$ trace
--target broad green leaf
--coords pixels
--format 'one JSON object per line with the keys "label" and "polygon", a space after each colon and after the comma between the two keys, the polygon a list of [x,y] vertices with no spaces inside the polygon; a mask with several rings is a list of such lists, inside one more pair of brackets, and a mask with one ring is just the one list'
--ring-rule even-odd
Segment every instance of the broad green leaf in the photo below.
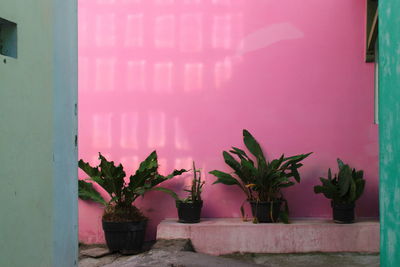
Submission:
{"label": "broad green leaf", "polygon": [[254,167],[250,162],[245,159],[242,159],[241,162],[241,173],[246,177],[243,177],[245,180],[247,182],[253,179],[251,178],[257,176],[257,168]]}
{"label": "broad green leaf", "polygon": [[226,185],[240,185],[240,184],[234,177],[227,173],[221,171],[215,170],[211,171],[209,173],[217,177],[217,180],[212,184],[222,183]]}
{"label": "broad green leaf", "polygon": [[246,158],[244,159],[246,159],[254,165],[254,163],[248,156],[244,151],[236,147],[232,147],[232,150],[228,151],[230,152],[237,155],[240,159]]}
{"label": "broad green leaf", "polygon": [[89,183],[82,180],[78,180],[78,196],[83,200],[90,200],[101,204],[105,206],[107,203],[97,190],[93,187],[92,183]]}
{"label": "broad green leaf", "polygon": [[293,156],[286,158],[283,159],[283,163],[284,162],[281,167],[282,170],[286,170],[288,168],[292,168],[290,167],[296,166],[296,168],[299,168],[304,165],[300,163],[297,163],[306,158],[313,153],[311,151],[310,153],[298,155]]}
{"label": "broad green leaf", "polygon": [[356,171],[353,169],[354,170],[354,174],[353,177],[355,180],[359,179],[363,179],[363,172],[362,170],[358,171]]}
{"label": "broad green leaf", "polygon": [[101,177],[103,181],[102,186],[107,192],[111,195],[115,194],[118,198],[121,198],[122,189],[124,184],[124,178],[126,175],[121,164],[119,166],[115,166],[114,162],[113,161],[109,161],[100,153],[99,152],[100,165],[99,165],[101,173]]}
{"label": "broad green leaf", "polygon": [[326,179],[321,177],[320,180],[323,185],[322,186],[316,185],[318,186],[314,186],[314,191],[316,194],[321,193],[323,193],[326,198],[330,199],[334,199],[338,195],[338,191],[336,186],[332,184],[332,180]]}
{"label": "broad green leaf", "polygon": [[133,190],[140,187],[144,186],[145,182],[151,179],[154,179],[158,169],[158,164],[157,155],[156,151],[153,151],[146,159],[141,162],[138,169],[135,173],[134,175],[130,176],[130,178],[129,187]]}
{"label": "broad green leaf", "polygon": [[356,185],[353,178],[352,180],[351,178],[350,182],[349,193],[348,201],[349,203],[353,203],[356,199]]}
{"label": "broad green leaf", "polygon": [[299,184],[300,180],[300,176],[299,172],[298,172],[296,167],[294,166],[292,166],[291,169],[291,173],[294,178],[295,178],[296,182],[298,182]]}
{"label": "broad green leaf", "polygon": [[223,152],[223,156],[225,163],[231,167],[239,176],[241,172],[241,166],[239,162],[231,155],[228,152],[224,151]]}
{"label": "broad green leaf", "polygon": [[338,179],[338,184],[340,191],[340,196],[344,196],[348,193],[350,186],[350,185],[352,178],[352,173],[350,167],[347,165],[343,165],[343,167],[339,170]]}
{"label": "broad green leaf", "polygon": [[177,170],[175,169],[172,173],[166,176],[165,177],[166,180],[173,178],[173,177],[178,176],[186,172],[188,172],[188,170],[184,169]]}
{"label": "broad green leaf", "polygon": [[257,159],[261,159],[265,160],[265,157],[261,148],[259,144],[253,136],[245,129],[244,128],[243,133],[244,142],[247,148]]}
{"label": "broad green leaf", "polygon": [[91,167],[89,163],[85,162],[81,159],[78,163],[79,168],[80,168],[90,177],[96,176],[100,176],[100,172],[97,167]]}
{"label": "broad green leaf", "polygon": [[357,179],[356,181],[355,179],[356,187],[356,195],[355,200],[359,199],[361,196],[364,190],[365,186],[365,180],[363,179]]}
{"label": "broad green leaf", "polygon": [[324,187],[319,185],[315,186],[314,187],[314,193],[319,194],[319,193],[323,193],[324,189]]}
{"label": "broad green leaf", "polygon": [[314,186],[314,192],[317,194],[322,193],[326,198],[330,199],[334,199],[334,193],[327,188],[322,186],[321,186],[317,185],[319,186]]}
{"label": "broad green leaf", "polygon": [[150,191],[160,191],[168,194],[176,200],[179,200],[179,198],[177,194],[172,190],[167,188],[161,187],[154,187],[149,190]]}
{"label": "broad green leaf", "polygon": [[314,152],[310,152],[306,154],[302,154],[293,156],[286,158],[284,158],[284,161],[298,162],[305,159],[306,158]]}
{"label": "broad green leaf", "polygon": [[282,163],[284,159],[284,155],[283,153],[279,159],[272,160],[270,164],[271,166],[271,168],[275,169],[279,168]]}

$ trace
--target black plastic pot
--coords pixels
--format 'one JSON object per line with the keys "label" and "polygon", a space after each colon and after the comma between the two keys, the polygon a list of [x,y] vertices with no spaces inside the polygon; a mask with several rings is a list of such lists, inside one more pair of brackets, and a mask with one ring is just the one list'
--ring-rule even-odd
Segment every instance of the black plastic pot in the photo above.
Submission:
{"label": "black plastic pot", "polygon": [[354,210],[355,208],[355,204],[353,203],[334,203],[332,200],[331,204],[333,212],[333,219],[335,223],[339,223],[343,224],[354,223],[355,214]]}
{"label": "black plastic pot", "polygon": [[263,202],[249,201],[251,205],[251,209],[252,211],[253,217],[255,217],[259,223],[270,223],[277,222],[279,217],[282,203],[282,201],[267,202]]}
{"label": "black plastic pot", "polygon": [[197,223],[200,221],[201,211],[203,205],[203,201],[195,202],[188,202],[176,201],[176,205],[178,212],[179,222],[184,223]]}
{"label": "black plastic pot", "polygon": [[135,222],[110,222],[102,221],[102,224],[105,235],[106,243],[108,247],[111,252],[119,252],[122,254],[134,254],[140,252],[141,249],[144,242],[147,221]]}

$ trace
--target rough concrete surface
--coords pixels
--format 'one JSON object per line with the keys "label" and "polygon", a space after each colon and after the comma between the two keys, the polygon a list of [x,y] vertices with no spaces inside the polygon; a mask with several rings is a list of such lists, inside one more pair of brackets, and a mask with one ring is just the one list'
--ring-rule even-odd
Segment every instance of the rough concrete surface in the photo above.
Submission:
{"label": "rough concrete surface", "polygon": [[155,266],[164,267],[206,267],[210,266],[223,267],[242,267],[261,266],[254,263],[241,261],[239,260],[214,256],[192,252],[186,251],[180,251],[176,252],[160,250],[153,250],[146,253],[139,255],[134,256],[127,260],[123,262],[114,263],[106,266],[109,267],[151,267]]}
{"label": "rough concrete surface", "polygon": [[250,221],[244,222],[239,218],[203,218],[200,223],[192,224],[184,224],[177,222],[177,219],[165,219],[158,225],[157,234],[157,239],[174,239],[181,238],[190,239],[197,252],[212,255],[224,255],[238,252],[243,253],[302,253],[325,252],[329,253],[346,252],[356,252],[375,253],[379,252],[379,221],[375,219],[359,219],[356,223],[350,224],[336,224],[332,220],[311,218],[292,220],[290,224],[277,223],[271,224],[255,224]]}
{"label": "rough concrete surface", "polygon": [[255,263],[263,266],[276,267],[285,267],[289,266],[300,267],[358,267],[364,266],[373,267],[379,266],[379,254],[355,253],[306,253],[302,254],[236,254],[226,255],[222,257],[238,259],[248,262]]}
{"label": "rough concrete surface", "polygon": [[[375,267],[379,266],[379,254],[353,253],[316,253],[294,254],[235,254],[220,256],[213,256],[194,252],[189,240],[181,239],[179,240],[159,240],[150,250],[134,256],[126,256],[115,253],[98,258],[88,257],[80,254],[79,267],[96,267],[100,266],[109,267],[151,267],[155,266],[160,267],[210,267],[214,266],[219,267],[238,267],[257,266],[280,267],[321,267],[360,267],[362,266]],[[153,244],[146,244],[147,247]]]}
{"label": "rough concrete surface", "polygon": [[89,257],[94,258],[98,258],[103,257],[112,253],[106,248],[104,247],[94,247],[92,248],[83,249],[80,251],[80,255]]}

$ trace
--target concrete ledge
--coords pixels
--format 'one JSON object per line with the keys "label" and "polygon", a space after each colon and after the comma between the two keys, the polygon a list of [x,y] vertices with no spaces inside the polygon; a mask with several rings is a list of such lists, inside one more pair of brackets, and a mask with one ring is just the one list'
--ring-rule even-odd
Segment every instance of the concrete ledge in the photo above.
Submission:
{"label": "concrete ledge", "polygon": [[353,224],[336,224],[328,220],[314,219],[301,219],[293,220],[291,224],[284,224],[280,223],[270,224],[254,224],[251,222],[244,222],[237,218],[214,218],[212,219],[203,219],[199,224],[182,224],[177,222],[177,219],[167,219],[163,221],[158,225],[157,234],[157,239],[191,239],[194,248],[198,252],[214,255],[218,255],[229,254],[237,252],[244,253],[295,253],[318,252],[379,252],[379,221],[375,220],[362,220]]}

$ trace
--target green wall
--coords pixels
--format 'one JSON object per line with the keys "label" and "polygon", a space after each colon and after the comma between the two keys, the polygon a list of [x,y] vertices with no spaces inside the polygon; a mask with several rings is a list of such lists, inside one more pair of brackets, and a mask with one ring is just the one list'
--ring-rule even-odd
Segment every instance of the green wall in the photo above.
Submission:
{"label": "green wall", "polygon": [[381,266],[400,266],[400,156],[400,48],[400,1],[396,0],[387,0],[383,1],[379,1],[379,117],[380,139],[380,194],[381,240]]}
{"label": "green wall", "polygon": [[0,266],[75,266],[77,257],[76,158],[75,136],[76,132],[76,117],[74,111],[76,100],[77,77],[76,40],[76,1],[48,0],[0,0],[0,18],[17,23],[17,35],[18,43],[16,59],[0,55],[0,204]]}

